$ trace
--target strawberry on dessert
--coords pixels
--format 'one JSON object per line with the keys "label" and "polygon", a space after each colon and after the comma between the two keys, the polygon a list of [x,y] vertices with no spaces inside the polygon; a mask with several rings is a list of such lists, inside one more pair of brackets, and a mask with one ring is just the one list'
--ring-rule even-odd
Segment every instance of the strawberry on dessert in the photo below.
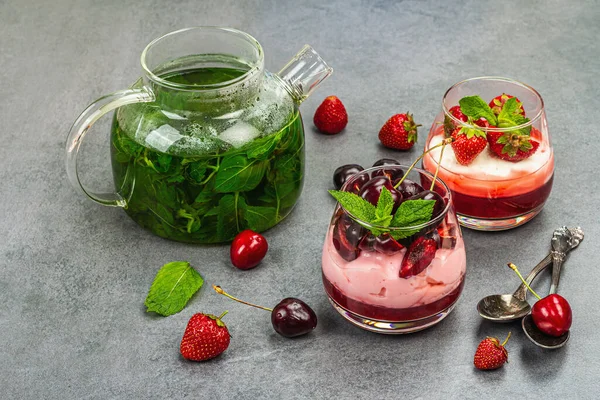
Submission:
{"label": "strawberry on dessert", "polygon": [[452,132],[451,136],[454,140],[451,145],[453,149],[457,161],[463,165],[469,165],[487,146],[486,134],[482,131],[477,129],[463,128],[457,128]]}
{"label": "strawberry on dessert", "polygon": [[516,133],[514,132],[489,132],[487,136],[487,141],[489,142],[492,153],[504,160],[515,162],[527,159],[536,152],[540,144],[537,140],[532,140],[530,136]]}

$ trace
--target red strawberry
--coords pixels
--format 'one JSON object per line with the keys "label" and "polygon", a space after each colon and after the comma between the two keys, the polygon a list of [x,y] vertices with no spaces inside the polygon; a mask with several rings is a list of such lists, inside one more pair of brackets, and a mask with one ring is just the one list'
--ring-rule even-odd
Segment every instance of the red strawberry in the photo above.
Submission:
{"label": "red strawberry", "polygon": [[[514,97],[514,96],[504,93],[496,97],[490,101],[489,105],[492,110],[494,114],[499,115],[504,104],[507,100]],[[516,99],[519,106],[516,113],[525,117],[525,112],[523,108],[522,102],[517,98]]]}
{"label": "red strawberry", "polygon": [[342,131],[346,127],[348,120],[347,112],[341,100],[335,96],[328,96],[315,111],[313,121],[315,125],[322,133],[331,134],[336,134]]}
{"label": "red strawberry", "polygon": [[474,365],[477,369],[484,370],[490,370],[500,368],[503,364],[507,362],[508,356],[508,352],[504,347],[511,335],[509,331],[508,337],[501,345],[497,338],[488,337],[480,342],[474,357]]}
{"label": "red strawberry", "polygon": [[402,261],[399,276],[402,278],[408,278],[418,274],[428,267],[435,257],[435,255],[437,248],[437,242],[432,238],[427,238],[423,236],[420,236],[410,245]]}
{"label": "red strawberry", "polygon": [[463,165],[467,165],[471,163],[485,148],[487,146],[486,133],[480,130],[463,127],[464,128],[456,128],[451,135],[454,140],[451,144],[458,162]]}
{"label": "red strawberry", "polygon": [[529,135],[525,135],[514,132],[487,132],[487,139],[492,153],[505,160],[515,162],[520,161],[529,157],[536,152],[540,143],[537,141],[532,139]]}
{"label": "red strawberry", "polygon": [[226,313],[225,311],[219,318],[213,315],[198,313],[193,315],[190,319],[187,326],[180,345],[180,351],[183,357],[189,360],[198,361],[204,361],[215,357],[221,354],[228,348],[230,341],[230,335],[227,328],[221,319]]}
{"label": "red strawberry", "polygon": [[417,141],[417,128],[422,125],[415,124],[412,115],[407,112],[406,114],[397,114],[388,119],[379,132],[379,139],[384,146],[395,149],[406,150],[412,148]]}
{"label": "red strawberry", "polygon": [[[444,120],[444,127],[445,137],[450,137],[452,133],[457,126],[455,122],[447,115],[445,115]],[[448,111],[450,115],[463,122],[468,122],[468,117],[461,112],[460,106],[457,105],[449,109]]]}

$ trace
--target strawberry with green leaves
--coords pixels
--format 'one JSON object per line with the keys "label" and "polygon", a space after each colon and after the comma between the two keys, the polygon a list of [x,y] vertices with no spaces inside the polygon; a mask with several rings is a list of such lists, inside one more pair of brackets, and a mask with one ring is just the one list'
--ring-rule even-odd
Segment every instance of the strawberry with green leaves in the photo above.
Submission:
{"label": "strawberry with green leaves", "polygon": [[386,147],[401,150],[407,150],[413,147],[417,140],[417,130],[420,125],[414,122],[412,114],[408,113],[402,114],[397,114],[388,119],[381,129],[378,136],[380,141]]}
{"label": "strawberry with green leaves", "polygon": [[477,129],[463,127],[461,128],[455,128],[451,135],[454,140],[451,144],[458,162],[463,165],[468,165],[473,162],[476,157],[487,147],[488,142],[484,131]]}
{"label": "strawberry with green leaves", "polygon": [[508,360],[508,352],[504,347],[511,336],[510,331],[507,337],[502,344],[497,338],[489,337],[481,341],[476,351],[474,358],[474,365],[477,369],[484,370],[491,370],[501,368]]}
{"label": "strawberry with green leaves", "polygon": [[517,162],[528,158],[538,150],[540,142],[531,139],[529,135],[524,135],[513,132],[488,132],[488,143],[493,154],[506,161]]}
{"label": "strawberry with green leaves", "polygon": [[221,316],[217,317],[213,315],[199,313],[195,314],[190,318],[182,339],[180,346],[180,352],[185,359],[196,361],[204,361],[216,357],[222,353],[228,348],[230,341],[230,335],[226,326],[221,320],[227,312],[224,312]]}

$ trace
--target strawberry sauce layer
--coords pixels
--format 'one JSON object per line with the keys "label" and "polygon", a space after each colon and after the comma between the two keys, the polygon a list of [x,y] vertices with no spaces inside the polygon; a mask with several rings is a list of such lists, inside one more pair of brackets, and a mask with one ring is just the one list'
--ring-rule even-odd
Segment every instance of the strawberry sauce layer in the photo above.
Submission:
{"label": "strawberry sauce layer", "polygon": [[[543,204],[547,199],[551,191],[554,167],[554,159],[553,152],[546,141],[542,141],[537,151],[530,157],[522,161],[514,162],[503,160],[493,155],[487,147],[471,164],[465,166],[458,163],[451,146],[446,146],[438,176],[445,182],[452,192],[454,205],[458,213],[469,216],[487,218],[502,218],[511,217],[526,213]],[[423,168],[434,173],[440,154],[441,148],[433,150],[423,158]],[[431,148],[443,140],[443,127],[439,126],[427,147]]]}
{"label": "strawberry sauce layer", "polygon": [[368,318],[391,321],[405,321],[423,318],[436,314],[453,304],[462,290],[466,268],[466,258],[463,240],[459,237],[453,249],[438,249],[431,264],[419,274],[405,279],[399,277],[400,266],[405,253],[405,249],[391,256],[372,251],[362,251],[358,258],[349,262],[341,258],[333,246],[330,231],[326,239],[322,255],[323,278],[326,291],[339,304],[351,311]]}

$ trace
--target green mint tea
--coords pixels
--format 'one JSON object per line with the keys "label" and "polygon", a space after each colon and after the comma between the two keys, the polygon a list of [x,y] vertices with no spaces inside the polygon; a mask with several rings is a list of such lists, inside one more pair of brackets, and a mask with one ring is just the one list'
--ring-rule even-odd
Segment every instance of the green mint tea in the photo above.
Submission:
{"label": "green mint tea", "polygon": [[[301,194],[304,174],[304,135],[302,121],[296,107],[284,94],[276,95],[277,91],[262,90],[253,95],[252,106],[236,104],[239,99],[234,96],[222,101],[205,101],[200,90],[199,100],[193,91],[167,92],[156,95],[164,103],[149,103],[122,107],[115,114],[111,135],[111,155],[116,188],[126,201],[126,213],[139,224],[162,237],[179,241],[197,243],[213,243],[231,241],[240,230],[249,229],[259,232],[267,230],[287,216]],[[232,80],[246,72],[240,69],[215,67],[165,74],[161,78],[180,85],[207,85]]]}

